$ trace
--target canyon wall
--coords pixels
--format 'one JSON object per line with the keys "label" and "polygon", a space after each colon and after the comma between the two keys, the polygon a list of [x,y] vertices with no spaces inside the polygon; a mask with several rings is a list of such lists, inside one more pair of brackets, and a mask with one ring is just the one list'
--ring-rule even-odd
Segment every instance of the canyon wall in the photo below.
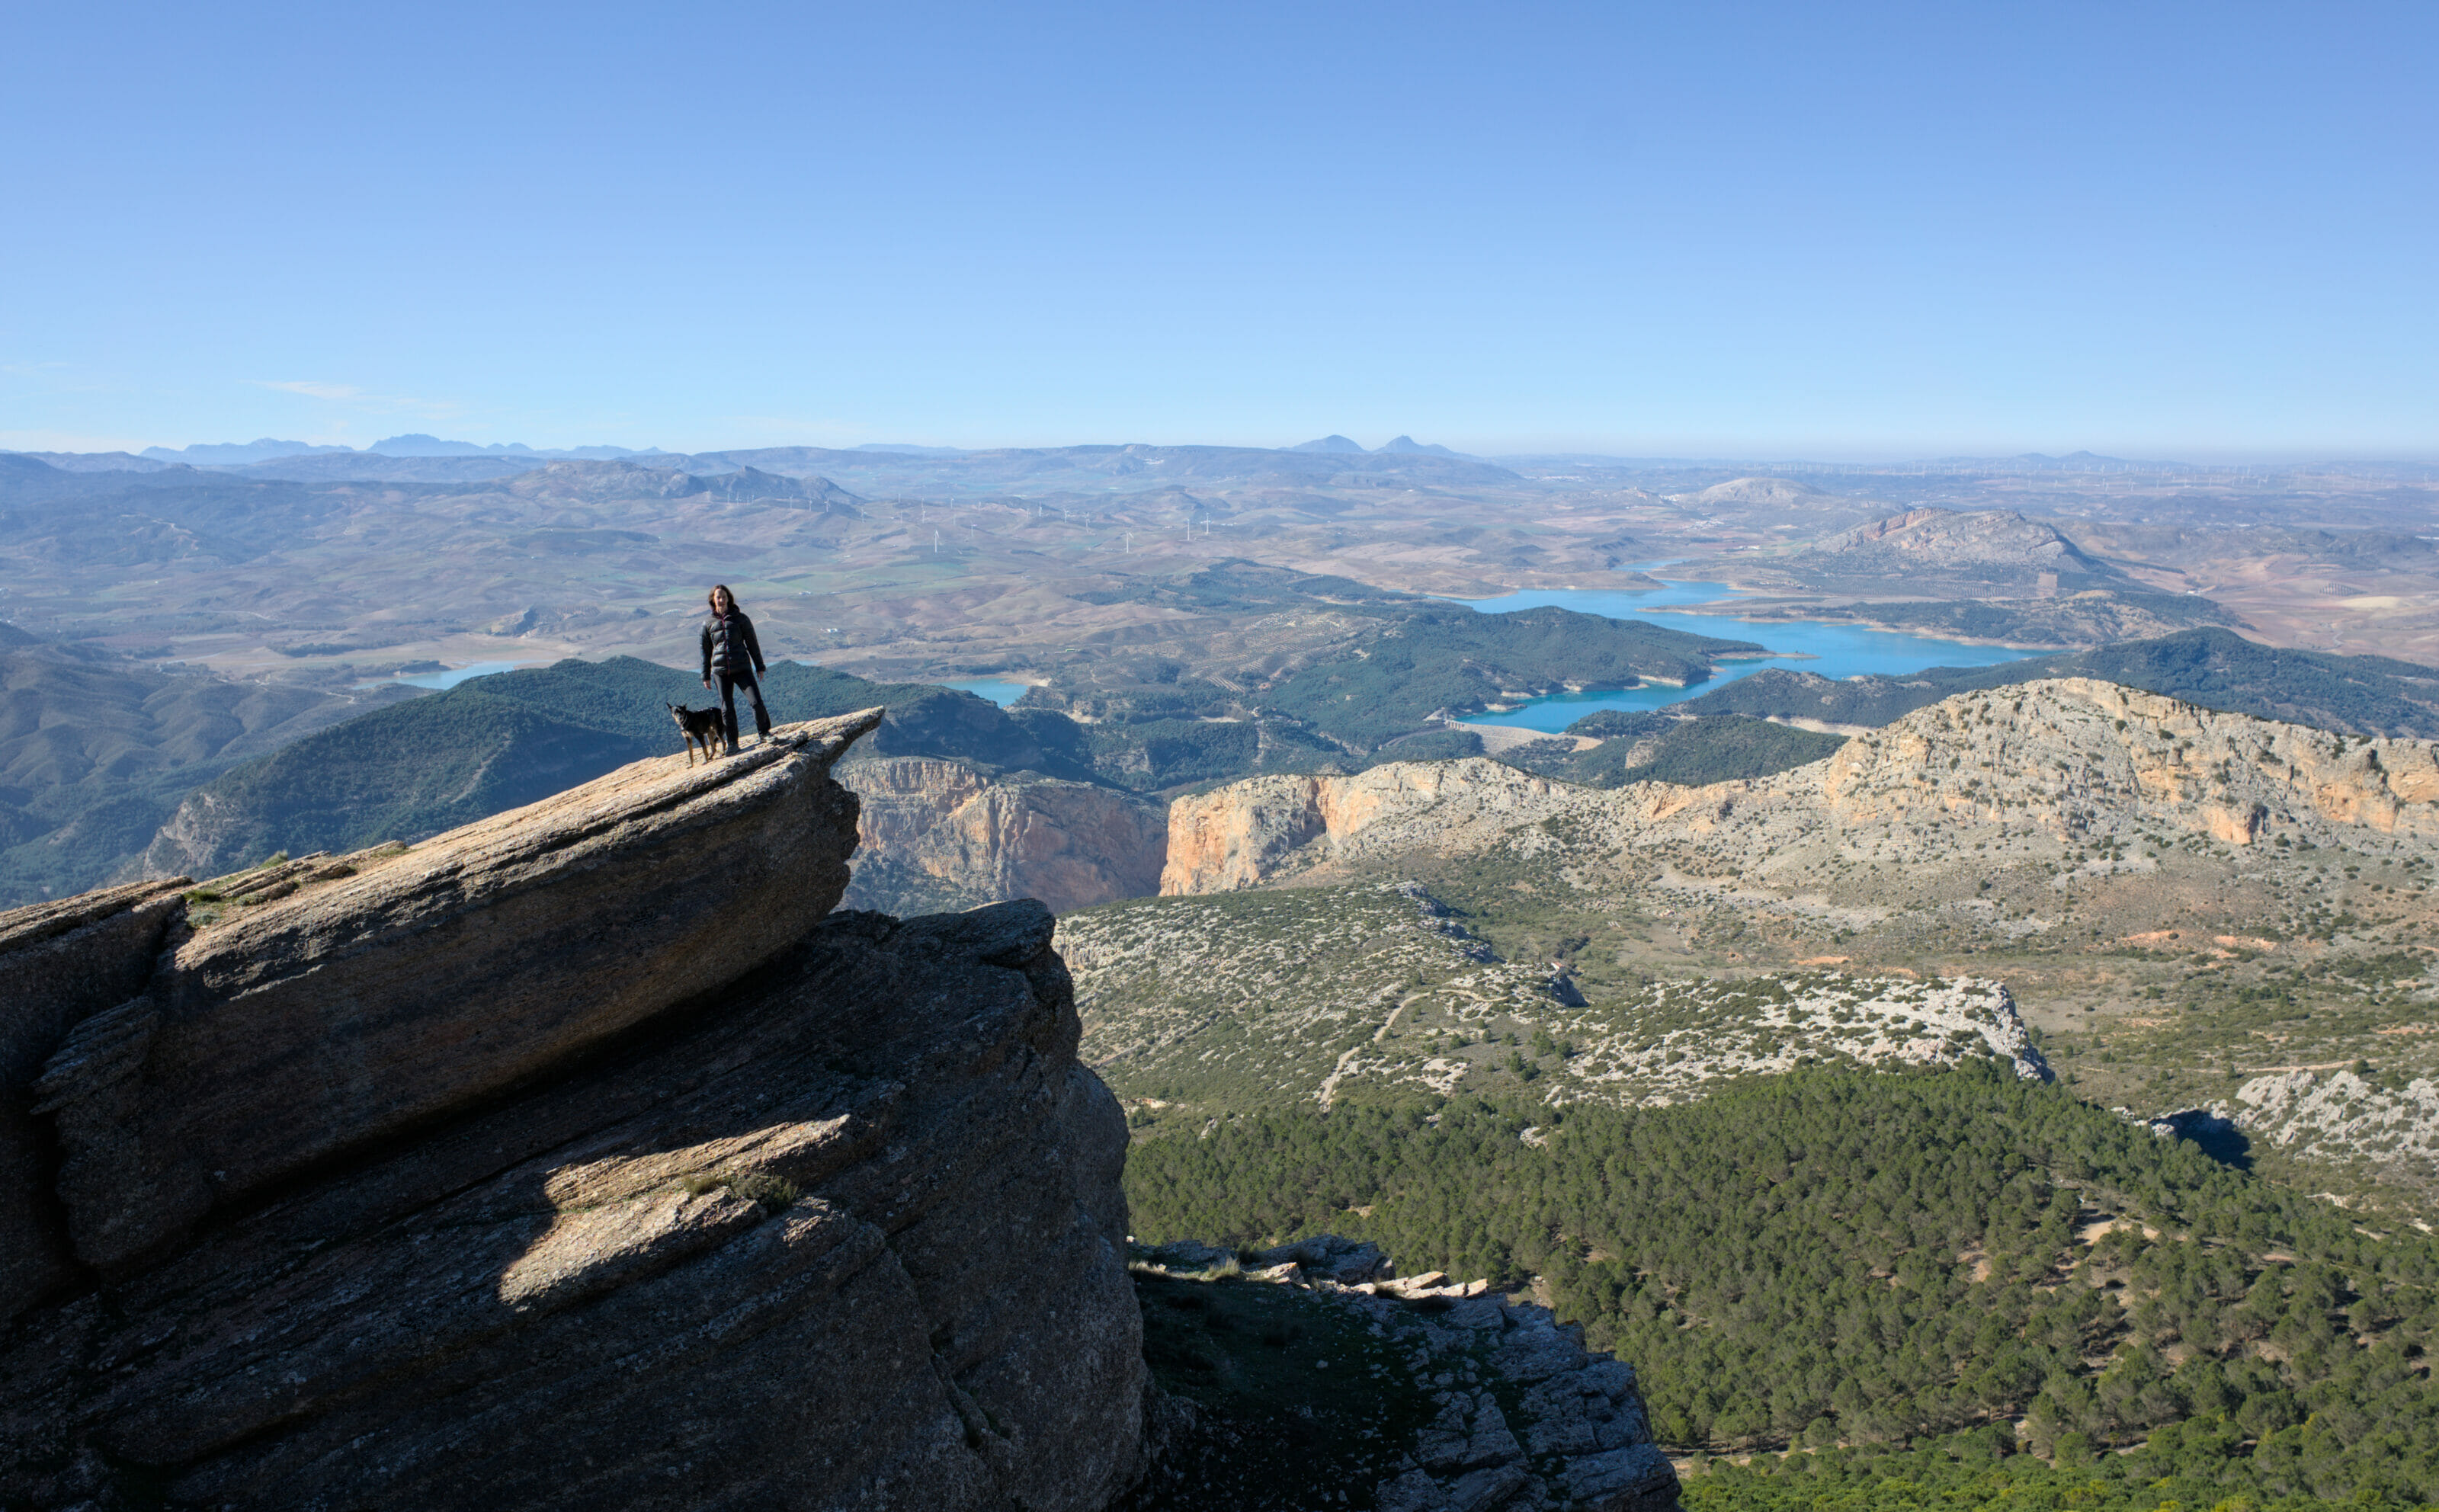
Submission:
{"label": "canyon wall", "polygon": [[1037,898],[1058,912],[1153,893],[1157,889],[1167,840],[1165,807],[1114,789],[1025,774],[997,775],[962,761],[925,756],[859,758],[841,767],[838,779],[862,801],[859,861],[846,901],[851,906],[900,913],[968,907],[1017,898]]}
{"label": "canyon wall", "polygon": [[1123,1117],[1077,1058],[1072,987],[1038,902],[907,920],[840,911],[859,807],[829,769],[879,712],[784,728],[771,746],[707,768],[662,757],[416,846],[299,860],[182,894],[149,891],[0,916],[4,1093],[35,1136],[9,1147],[8,1337],[0,1351],[0,1502],[35,1508],[151,1506],[1102,1508],[1140,1474],[1147,1380],[1124,1256]]}
{"label": "canyon wall", "polygon": [[1826,759],[1767,778],[1692,788],[1647,782],[1603,792],[1539,779],[1482,758],[1381,766],[1353,776],[1253,778],[1176,803],[1161,891],[1172,895],[1227,891],[1306,871],[1398,855],[1475,852],[1523,824],[1586,825],[1629,850],[1678,841],[1701,844],[1755,875],[1865,844],[1906,861],[1959,860],[1973,840],[1997,829],[2064,845],[2166,831],[2245,847],[2282,837],[2317,844],[2439,843],[2439,741],[2354,737],[2225,712],[2090,679],[2057,679],[1956,696],[1850,741]]}

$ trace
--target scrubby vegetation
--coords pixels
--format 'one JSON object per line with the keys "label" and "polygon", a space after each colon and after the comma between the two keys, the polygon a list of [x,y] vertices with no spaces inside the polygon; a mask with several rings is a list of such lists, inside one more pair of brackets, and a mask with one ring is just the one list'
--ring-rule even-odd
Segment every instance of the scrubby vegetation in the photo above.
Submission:
{"label": "scrubby vegetation", "polygon": [[[1127,1178],[1138,1235],[1255,1242],[1328,1231],[1379,1239],[1406,1268],[1543,1281],[1560,1312],[1637,1365],[1662,1438],[1716,1452],[1847,1445],[1862,1451],[1696,1481],[1699,1505],[1772,1505],[1795,1494],[1901,1506],[1937,1493],[1950,1504],[1980,1504],[2009,1485],[2075,1493],[2054,1504],[2110,1506],[2164,1474],[2262,1503],[2300,1496],[2403,1507],[2439,1499],[2439,1406],[2424,1356],[2439,1325],[2439,1243],[2409,1228],[2376,1232],[2331,1206],[2211,1160],[2072,1097],[1970,1063],[1962,1070],[1897,1076],[1816,1070],[1735,1085],[1692,1107],[1547,1111],[1481,1102],[1236,1116],[1137,1144]],[[1937,1444],[1935,1455],[1879,1460],[1882,1450]],[[2000,1460],[2020,1448],[2050,1465]]]}
{"label": "scrubby vegetation", "polygon": [[1712,716],[1680,720],[1668,716],[1605,711],[1576,721],[1567,734],[1605,736],[1600,745],[1582,751],[1535,756],[1529,747],[1503,757],[1527,769],[1587,786],[1606,789],[1642,781],[1661,781],[1689,786],[1765,776],[1826,757],[1843,744],[1847,738],[1740,716]]}
{"label": "scrubby vegetation", "polygon": [[1918,600],[1805,607],[1804,618],[1848,619],[1900,628],[1913,631],[2032,646],[2074,645],[2125,637],[2127,623],[2178,627],[2242,625],[2242,621],[2224,606],[2196,595],[2162,594],[2117,588],[2056,598]]}

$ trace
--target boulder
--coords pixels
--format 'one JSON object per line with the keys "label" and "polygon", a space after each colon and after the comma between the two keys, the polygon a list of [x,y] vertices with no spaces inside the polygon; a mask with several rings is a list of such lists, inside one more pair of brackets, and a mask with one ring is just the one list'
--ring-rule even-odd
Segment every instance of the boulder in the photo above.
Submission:
{"label": "boulder", "polygon": [[1329,1280],[1347,1287],[1372,1281],[1383,1274],[1390,1263],[1376,1242],[1352,1240],[1334,1235],[1323,1235],[1261,1252],[1255,1262],[1262,1267],[1295,1266],[1306,1278]]}
{"label": "boulder", "polygon": [[311,1167],[469,1107],[608,1037],[736,979],[800,939],[840,898],[853,845],[854,801],[828,777],[829,765],[881,717],[879,710],[792,726],[743,756],[696,767],[673,757],[646,761],[239,913],[185,939],[137,997],[77,1025],[38,1083],[39,1109],[56,1112],[62,1157],[59,1186],[77,1256],[106,1272],[154,1257],[209,1214]]}
{"label": "boulder", "polygon": [[[856,813],[827,767],[875,715],[793,728],[765,752],[691,771],[670,756],[215,919],[199,911],[137,995],[75,1024],[49,1075],[64,1159],[93,1163],[61,1180],[76,1237],[128,1241],[19,1317],[0,1350],[0,1503],[40,1509],[132,1505],[366,1508],[1023,1507],[1096,1512],[1140,1474],[1146,1390],[1138,1311],[1124,1267],[1123,1114],[1075,1054],[1079,1028],[1048,910],[1029,900],[925,919],[826,911],[843,885]],[[141,1183],[182,1169],[204,1201],[139,1236]]]}

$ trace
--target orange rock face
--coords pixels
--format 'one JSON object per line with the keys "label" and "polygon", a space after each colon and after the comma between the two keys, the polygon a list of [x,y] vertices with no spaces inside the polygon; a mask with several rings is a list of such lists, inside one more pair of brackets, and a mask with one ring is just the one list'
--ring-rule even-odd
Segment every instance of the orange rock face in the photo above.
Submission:
{"label": "orange rock face", "polygon": [[1237,889],[1304,869],[1409,851],[1446,854],[1496,843],[1521,824],[1566,816],[1629,846],[1681,838],[1744,851],[1756,867],[1785,846],[1891,827],[1942,837],[1993,826],[2045,833],[2059,845],[2104,834],[2190,833],[2235,846],[2355,831],[2439,842],[2439,743],[2410,739],[2369,739],[2221,712],[2090,679],[2061,679],[1954,697],[1850,741],[1825,760],[1765,779],[1690,788],[1650,782],[1603,792],[1543,780],[1484,759],[1385,765],[1352,777],[1267,777],[1236,784],[1175,804],[1162,892],[1174,895]]}
{"label": "orange rock face", "polygon": [[858,873],[847,905],[910,913],[912,901],[946,908],[1035,897],[1059,913],[1156,891],[1166,849],[1166,814],[1161,806],[1107,788],[1053,779],[993,777],[964,763],[930,757],[904,756],[860,761],[840,769],[839,780],[862,800]]}

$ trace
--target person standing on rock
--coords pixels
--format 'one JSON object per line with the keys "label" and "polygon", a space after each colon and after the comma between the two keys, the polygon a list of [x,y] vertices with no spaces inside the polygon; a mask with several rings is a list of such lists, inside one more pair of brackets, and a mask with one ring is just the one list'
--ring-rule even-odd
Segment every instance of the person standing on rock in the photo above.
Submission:
{"label": "person standing on rock", "polygon": [[751,620],[739,607],[728,586],[721,583],[709,592],[710,614],[701,631],[702,677],[704,688],[717,686],[722,709],[726,754],[737,755],[739,748],[736,693],[740,686],[746,691],[761,742],[770,739],[772,726],[757,679],[768,669]]}

